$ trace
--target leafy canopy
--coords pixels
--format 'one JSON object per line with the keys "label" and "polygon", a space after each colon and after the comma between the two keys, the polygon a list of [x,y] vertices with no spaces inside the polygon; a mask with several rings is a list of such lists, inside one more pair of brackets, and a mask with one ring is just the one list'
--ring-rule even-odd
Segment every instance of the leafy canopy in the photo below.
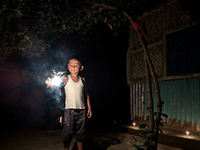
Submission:
{"label": "leafy canopy", "polygon": [[82,34],[86,34],[92,27],[92,25],[97,23],[100,21],[105,22],[109,26],[115,36],[117,32],[117,29],[126,19],[122,13],[126,7],[126,9],[132,4],[134,4],[134,1],[129,2],[128,0],[123,2],[115,0],[116,1],[106,0],[36,0],[1,0],[0,11],[0,61],[4,61],[9,54],[13,51],[19,51],[23,55],[30,58],[39,57],[41,53],[45,51],[45,49],[51,45],[53,41],[61,36],[61,35],[66,34],[73,32],[78,32]]}

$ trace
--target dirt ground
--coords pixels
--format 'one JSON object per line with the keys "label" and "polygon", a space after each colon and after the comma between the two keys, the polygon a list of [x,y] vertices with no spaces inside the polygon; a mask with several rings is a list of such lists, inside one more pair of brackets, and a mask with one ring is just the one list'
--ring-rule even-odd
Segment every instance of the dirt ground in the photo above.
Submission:
{"label": "dirt ground", "polygon": [[[22,129],[17,129],[10,131],[4,131],[0,136],[0,150],[62,150],[63,148],[62,138],[61,134],[62,130],[54,130],[34,129],[24,128]],[[84,143],[84,150],[133,150],[132,145],[134,141],[135,140],[131,137],[134,136],[126,133],[125,133],[113,131],[88,131]],[[76,144],[74,138],[72,141],[71,147],[72,145],[71,150],[75,150],[77,149]],[[160,145],[159,145],[158,149],[162,150],[173,149],[171,148],[166,146]]]}
{"label": "dirt ground", "polygon": [[[62,130],[50,130],[30,129],[17,129],[17,130],[6,132],[2,135],[1,136],[0,146],[0,150],[62,150],[63,148],[62,138],[61,134]],[[87,150],[104,150],[108,149],[113,145],[119,144],[123,142],[124,142],[124,138],[129,136],[131,139],[130,135],[123,133],[117,133],[111,132],[113,133],[93,132],[88,132],[84,142],[84,149]],[[74,138],[71,145],[73,146],[72,150],[77,150],[75,140]]]}

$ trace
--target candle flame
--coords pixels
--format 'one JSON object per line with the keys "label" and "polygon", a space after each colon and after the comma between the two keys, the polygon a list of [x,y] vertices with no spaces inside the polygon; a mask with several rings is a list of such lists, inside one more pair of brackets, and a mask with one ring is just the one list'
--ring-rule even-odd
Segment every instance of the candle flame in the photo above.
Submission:
{"label": "candle flame", "polygon": [[186,131],[187,137],[189,135],[189,131]]}

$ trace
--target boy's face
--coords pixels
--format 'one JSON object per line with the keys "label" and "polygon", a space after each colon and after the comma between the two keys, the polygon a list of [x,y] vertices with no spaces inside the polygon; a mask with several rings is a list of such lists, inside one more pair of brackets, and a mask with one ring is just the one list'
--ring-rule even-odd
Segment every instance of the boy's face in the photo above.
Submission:
{"label": "boy's face", "polygon": [[71,59],[68,64],[68,68],[70,73],[73,74],[78,74],[80,70],[81,72],[83,69],[83,65],[82,67],[79,61],[75,59]]}

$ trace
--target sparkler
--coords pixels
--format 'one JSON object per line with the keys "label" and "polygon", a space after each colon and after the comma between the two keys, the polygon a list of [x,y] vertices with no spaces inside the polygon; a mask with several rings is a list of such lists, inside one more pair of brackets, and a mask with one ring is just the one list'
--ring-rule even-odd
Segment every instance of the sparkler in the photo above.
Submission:
{"label": "sparkler", "polygon": [[61,71],[57,72],[54,70],[53,71],[53,75],[52,73],[50,78],[49,76],[47,80],[46,81],[46,82],[50,82],[51,84],[51,85],[55,86],[59,86],[62,82],[61,76],[62,77],[65,73],[65,71]]}
{"label": "sparkler", "polygon": [[54,76],[51,81],[51,84],[56,86],[60,85],[62,81],[60,77],[58,76]]}

